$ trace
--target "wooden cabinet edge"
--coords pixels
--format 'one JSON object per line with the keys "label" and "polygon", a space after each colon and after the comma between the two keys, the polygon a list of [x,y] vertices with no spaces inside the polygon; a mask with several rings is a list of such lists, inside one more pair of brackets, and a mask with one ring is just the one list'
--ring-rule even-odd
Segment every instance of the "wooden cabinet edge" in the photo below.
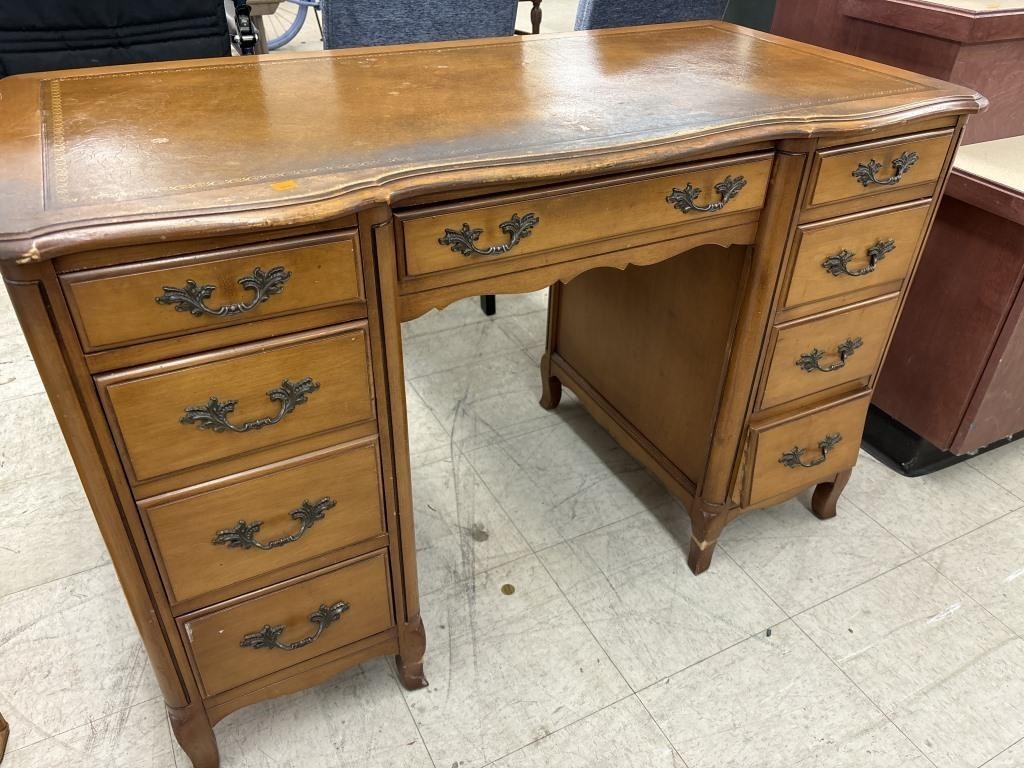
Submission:
{"label": "wooden cabinet edge", "polygon": [[[105,420],[89,376],[74,360],[78,344],[51,264],[1,266],[14,307],[86,493],[130,609],[144,643],[167,706],[180,709],[197,700],[198,689],[190,674],[182,674],[180,663],[184,649],[176,637],[166,631],[171,611],[161,596],[150,589],[156,569],[147,547],[139,547],[141,524],[129,493],[109,434],[104,434]],[[62,344],[71,351],[66,356]],[[134,532],[131,517],[138,528]]]}

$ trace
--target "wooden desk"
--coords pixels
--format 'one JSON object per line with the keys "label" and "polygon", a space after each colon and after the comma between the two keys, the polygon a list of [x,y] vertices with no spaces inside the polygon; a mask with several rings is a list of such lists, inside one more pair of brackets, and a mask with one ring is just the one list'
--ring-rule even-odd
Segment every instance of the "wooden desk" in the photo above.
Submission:
{"label": "wooden desk", "polygon": [[815,486],[813,512],[828,518],[856,460],[865,409],[964,121],[985,102],[969,90],[716,22],[598,32],[14,77],[0,83],[5,119],[0,135],[0,259],[5,280],[162,687],[176,735],[197,767],[219,762],[211,724],[244,705],[309,686],[373,656],[396,653],[402,682],[424,686],[400,323],[467,296],[554,287],[543,367],[543,405],[555,408],[562,385],[572,388],[592,415],[687,505],[692,522],[691,568],[702,572],[727,521]]}

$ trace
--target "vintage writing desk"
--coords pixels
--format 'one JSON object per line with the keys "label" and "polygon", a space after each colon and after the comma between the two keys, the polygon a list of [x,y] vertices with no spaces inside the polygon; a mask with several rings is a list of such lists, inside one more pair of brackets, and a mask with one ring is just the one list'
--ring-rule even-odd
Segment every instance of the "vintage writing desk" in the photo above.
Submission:
{"label": "vintage writing desk", "polygon": [[592,415],[687,505],[692,521],[691,568],[702,572],[727,521],[815,486],[813,511],[830,517],[855,460],[872,387],[966,118],[984,99],[967,89],[716,22],[286,57],[77,71],[10,78],[0,85],[0,255],[5,280],[162,687],[177,737],[197,767],[219,762],[211,724],[244,705],[309,686],[369,657],[395,653],[404,685],[422,686],[425,639],[419,615],[400,323],[462,297],[553,287],[543,378],[543,406],[556,407],[562,385],[572,388]]}

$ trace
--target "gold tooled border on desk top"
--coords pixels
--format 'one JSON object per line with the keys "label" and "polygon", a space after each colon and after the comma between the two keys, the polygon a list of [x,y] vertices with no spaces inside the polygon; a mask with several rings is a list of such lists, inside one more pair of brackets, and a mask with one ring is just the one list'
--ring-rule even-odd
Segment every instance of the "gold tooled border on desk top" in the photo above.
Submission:
{"label": "gold tooled border on desk top", "polygon": [[[290,168],[286,171],[147,188],[134,187],[131,195],[119,191],[72,195],[65,123],[63,83],[91,79],[173,76],[178,73],[227,69],[245,69],[285,65],[333,64],[352,57],[328,55],[317,57],[275,58],[210,65],[185,66],[93,74],[84,73],[42,81],[40,93],[43,135],[45,206],[50,209],[106,202],[129,202],[149,198],[295,178],[312,177],[342,171],[383,166],[389,159],[401,164],[403,158],[387,158],[355,163],[350,161],[306,168]],[[749,113],[747,117],[756,118],[797,109],[879,98],[913,92],[926,92],[934,88],[893,74],[879,73],[870,67],[847,61],[833,61],[838,65],[851,67],[891,81],[906,83],[906,87],[788,103],[780,107]],[[453,47],[429,49],[395,50],[361,54],[361,58],[378,58],[406,55],[447,54]],[[574,143],[567,140],[560,143],[525,144],[516,148],[525,154],[543,148],[555,153],[559,146],[565,147]],[[604,139],[613,140],[642,134],[650,135],[650,130],[604,134]],[[607,31],[617,36],[648,36],[653,33],[649,30]],[[731,36],[741,36],[738,32],[713,25],[703,25],[695,28],[709,29]],[[457,50],[489,47],[494,43],[460,44]],[[662,136],[649,139],[637,146],[660,144],[671,138]],[[761,44],[784,45],[782,41],[758,39]],[[800,52],[832,60],[811,51]],[[459,151],[456,146],[450,157],[456,157]]]}

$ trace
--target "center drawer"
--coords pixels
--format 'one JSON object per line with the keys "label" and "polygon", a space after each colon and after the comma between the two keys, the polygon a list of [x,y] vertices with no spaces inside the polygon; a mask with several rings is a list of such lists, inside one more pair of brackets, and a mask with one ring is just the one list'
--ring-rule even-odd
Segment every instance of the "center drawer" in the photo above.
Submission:
{"label": "center drawer", "polygon": [[675,226],[714,216],[762,208],[772,165],[772,154],[761,154],[739,159],[720,160],[668,170],[660,174],[557,189],[502,199],[399,213],[403,234],[405,275],[416,276],[540,253],[643,231]]}
{"label": "center drawer", "polygon": [[374,418],[366,323],[357,323],[152,365],[97,377],[96,384],[133,483],[142,481]]}
{"label": "center drawer", "polygon": [[387,558],[385,551],[343,566],[321,572],[315,576],[225,607],[187,616],[180,620],[205,696],[209,697],[384,631],[393,625]]}
{"label": "center drawer", "polygon": [[[377,443],[372,439],[323,451],[221,481],[196,493],[178,492],[169,499],[158,497],[140,503],[172,604],[234,585],[383,534],[384,522]],[[245,591],[236,587],[234,594]]]}

